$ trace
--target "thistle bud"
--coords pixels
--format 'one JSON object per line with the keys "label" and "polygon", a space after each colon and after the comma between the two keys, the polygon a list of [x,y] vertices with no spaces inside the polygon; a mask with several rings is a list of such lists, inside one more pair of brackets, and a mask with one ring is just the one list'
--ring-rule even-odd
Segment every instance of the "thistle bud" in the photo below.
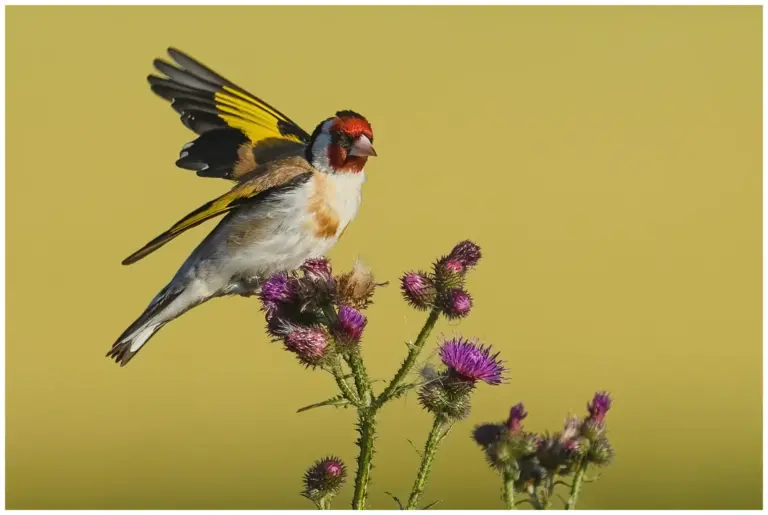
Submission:
{"label": "thistle bud", "polygon": [[596,422],[595,420],[588,418],[581,424],[580,431],[580,435],[590,441],[594,441],[601,437],[605,431],[605,427],[604,424]]}
{"label": "thistle bud", "polygon": [[340,306],[338,313],[338,318],[334,328],[333,333],[336,338],[338,343],[342,345],[356,345],[359,343],[367,323],[366,317],[357,310],[348,306]]}
{"label": "thistle bud", "polygon": [[527,418],[528,413],[525,411],[523,403],[519,403],[511,408],[509,417],[506,423],[507,430],[511,433],[520,431],[522,427],[521,423],[523,419]]}
{"label": "thistle bud", "polygon": [[443,417],[447,420],[461,420],[468,417],[471,409],[470,395],[475,383],[453,376],[449,371],[440,375],[438,379],[426,383],[419,389],[418,398],[420,403],[426,410],[435,415]]}
{"label": "thistle bud", "polygon": [[424,272],[407,272],[401,279],[401,287],[403,295],[407,302],[413,307],[420,310],[428,309],[434,304],[437,292],[433,281]]}
{"label": "thistle bud", "polygon": [[446,291],[458,288],[462,288],[464,284],[464,274],[465,270],[462,264],[457,260],[444,257],[434,263],[433,267],[436,284],[441,291]]}
{"label": "thistle bud", "polygon": [[586,456],[589,462],[599,466],[604,466],[610,464],[614,455],[614,451],[607,438],[603,434],[603,436],[592,442]]}
{"label": "thistle bud", "polygon": [[468,240],[466,240],[456,245],[449,255],[448,259],[456,262],[460,265],[463,272],[475,266],[482,256],[481,251],[479,246]]}
{"label": "thistle bud", "polygon": [[602,424],[607,412],[611,408],[612,401],[608,392],[602,391],[604,392],[599,392],[594,395],[592,402],[587,404],[587,409],[589,412],[589,420],[593,421],[598,424]]}
{"label": "thistle bud", "polygon": [[344,484],[346,477],[346,468],[342,460],[336,457],[331,456],[317,461],[305,472],[304,479],[304,488],[302,495],[318,503],[322,499],[327,499],[335,495]]}
{"label": "thistle bud", "polygon": [[291,329],[284,338],[284,342],[286,349],[296,354],[299,360],[306,365],[315,366],[319,364],[328,354],[330,349],[328,339],[326,335],[321,329],[299,327]]}
{"label": "thistle bud", "polygon": [[450,319],[455,319],[462,318],[468,315],[472,307],[472,298],[468,293],[460,289],[456,288],[448,291],[445,295],[442,303],[443,313]]}
{"label": "thistle bud", "polygon": [[573,466],[576,453],[576,442],[572,441],[564,442],[561,435],[555,434],[553,435],[546,435],[539,443],[536,455],[542,466],[552,474],[567,474]]}
{"label": "thistle bud", "polygon": [[477,444],[484,448],[500,440],[505,430],[504,426],[500,424],[483,424],[475,428],[473,432],[473,438]]}
{"label": "thistle bud", "polygon": [[295,292],[289,276],[283,273],[277,273],[268,278],[262,285],[259,295],[264,310],[270,316],[281,305],[291,302],[294,298]]}
{"label": "thistle bud", "polygon": [[450,401],[448,395],[440,383],[440,379],[434,381],[428,382],[422,385],[418,392],[418,399],[423,408],[434,414],[439,414],[445,409]]}

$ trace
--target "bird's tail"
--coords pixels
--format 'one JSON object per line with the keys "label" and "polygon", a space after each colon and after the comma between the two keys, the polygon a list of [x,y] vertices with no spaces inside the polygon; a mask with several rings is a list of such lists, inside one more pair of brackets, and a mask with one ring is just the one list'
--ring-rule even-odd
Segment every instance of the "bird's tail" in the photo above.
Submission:
{"label": "bird's tail", "polygon": [[176,318],[193,306],[186,306],[182,309],[169,309],[170,305],[184,292],[184,288],[172,289],[169,284],[156,296],[141,316],[128,327],[120,336],[107,354],[107,357],[114,359],[121,366],[125,366],[148,341],[155,334],[167,323]]}

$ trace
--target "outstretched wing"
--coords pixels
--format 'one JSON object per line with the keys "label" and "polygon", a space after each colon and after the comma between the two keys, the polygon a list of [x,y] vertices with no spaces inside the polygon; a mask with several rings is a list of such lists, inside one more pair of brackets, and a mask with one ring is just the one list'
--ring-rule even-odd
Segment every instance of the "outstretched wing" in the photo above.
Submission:
{"label": "outstretched wing", "polygon": [[239,184],[227,193],[205,204],[183,218],[169,229],[158,236],[123,261],[122,265],[128,265],[138,261],[161,247],[184,232],[206,221],[242,206],[272,199],[279,194],[300,186],[308,181],[312,175],[312,170],[302,163],[299,158],[290,158],[281,162],[268,163],[265,170],[261,170],[250,179]]}
{"label": "outstretched wing", "polygon": [[169,48],[168,52],[174,64],[156,58],[153,66],[165,76],[149,75],[148,80],[154,93],[171,102],[171,106],[181,115],[181,122],[200,137],[184,146],[176,163],[179,167],[196,171],[199,176],[224,178],[236,180],[251,171],[257,166],[287,156],[298,156],[303,154],[311,136],[291,119],[269,104],[238,86],[177,49]]}

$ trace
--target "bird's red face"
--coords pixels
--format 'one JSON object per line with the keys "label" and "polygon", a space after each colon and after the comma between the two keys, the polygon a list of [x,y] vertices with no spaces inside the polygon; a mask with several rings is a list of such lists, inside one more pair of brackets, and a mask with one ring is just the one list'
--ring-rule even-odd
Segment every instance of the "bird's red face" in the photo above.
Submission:
{"label": "bird's red face", "polygon": [[363,116],[351,111],[339,111],[336,115],[319,126],[318,136],[314,138],[312,154],[316,165],[327,166],[332,171],[338,173],[357,173],[363,170],[369,157],[377,155],[373,147],[373,132],[370,124]]}

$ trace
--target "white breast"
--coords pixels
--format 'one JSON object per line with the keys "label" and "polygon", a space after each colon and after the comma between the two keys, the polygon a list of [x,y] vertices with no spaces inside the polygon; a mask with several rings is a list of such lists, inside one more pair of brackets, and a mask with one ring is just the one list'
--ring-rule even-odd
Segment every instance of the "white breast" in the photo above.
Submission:
{"label": "white breast", "polygon": [[364,170],[358,173],[348,173],[334,174],[330,175],[329,180],[334,187],[334,191],[329,200],[330,208],[336,213],[339,218],[339,227],[336,236],[337,239],[342,232],[355,217],[357,213],[361,203],[362,186],[366,179]]}
{"label": "white breast", "polygon": [[253,218],[260,218],[265,229],[265,234],[234,251],[230,256],[231,275],[242,274],[258,276],[280,270],[288,270],[298,268],[306,259],[324,255],[334,246],[342,232],[355,217],[361,204],[361,190],[365,180],[364,171],[356,174],[330,174],[324,177],[328,182],[324,202],[329,210],[337,216],[339,222],[335,235],[328,237],[317,237],[314,233],[315,221],[312,213],[308,209],[315,192],[313,181],[285,195],[280,202],[269,205],[260,206],[252,212],[244,215],[244,223],[253,223]]}

